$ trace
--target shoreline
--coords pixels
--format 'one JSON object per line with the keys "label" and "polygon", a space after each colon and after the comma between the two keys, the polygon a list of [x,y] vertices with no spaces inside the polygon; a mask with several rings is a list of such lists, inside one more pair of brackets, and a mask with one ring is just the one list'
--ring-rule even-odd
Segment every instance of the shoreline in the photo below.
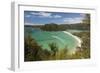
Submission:
{"label": "shoreline", "polygon": [[63,31],[64,33],[69,35],[76,39],[78,42],[78,47],[81,47],[82,40],[78,37],[66,31]]}

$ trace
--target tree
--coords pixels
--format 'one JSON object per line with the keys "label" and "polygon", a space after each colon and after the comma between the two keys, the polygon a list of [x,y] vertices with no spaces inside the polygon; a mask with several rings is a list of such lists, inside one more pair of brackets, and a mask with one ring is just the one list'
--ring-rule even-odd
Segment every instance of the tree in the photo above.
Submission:
{"label": "tree", "polygon": [[88,24],[90,24],[90,14],[85,14],[85,16],[83,20],[83,23]]}
{"label": "tree", "polygon": [[49,31],[57,31],[58,29],[58,25],[54,23],[49,23],[51,24],[45,24],[42,28],[42,30]]}

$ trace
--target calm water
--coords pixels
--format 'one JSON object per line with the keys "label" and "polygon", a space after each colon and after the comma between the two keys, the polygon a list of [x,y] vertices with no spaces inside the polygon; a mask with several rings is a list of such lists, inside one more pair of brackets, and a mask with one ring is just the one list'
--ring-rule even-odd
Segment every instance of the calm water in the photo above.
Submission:
{"label": "calm water", "polygon": [[25,35],[28,35],[30,33],[32,36],[37,42],[41,47],[42,45],[43,50],[44,49],[50,50],[50,48],[48,44],[52,43],[56,43],[56,45],[57,45],[59,49],[64,49],[66,47],[71,50],[76,48],[77,46],[78,41],[70,35],[65,33],[62,31],[49,31],[51,32],[47,31],[42,31],[38,29],[37,31],[37,29],[29,28],[25,28]]}

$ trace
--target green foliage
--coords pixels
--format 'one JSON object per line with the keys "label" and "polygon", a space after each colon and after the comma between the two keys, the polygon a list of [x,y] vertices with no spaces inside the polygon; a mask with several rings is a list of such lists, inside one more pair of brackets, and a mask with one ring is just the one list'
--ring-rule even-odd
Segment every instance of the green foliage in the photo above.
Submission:
{"label": "green foliage", "polygon": [[54,23],[49,23],[51,24],[46,24],[40,29],[47,31],[57,31],[58,27],[58,25]]}
{"label": "green foliage", "polygon": [[83,20],[83,23],[90,25],[90,14],[85,14],[85,16]]}
{"label": "green foliage", "polygon": [[79,33],[72,33],[75,35],[81,38],[82,42],[82,48],[85,49],[90,49],[90,32],[81,32]]}
{"label": "green foliage", "polygon": [[[62,24],[50,23],[42,25],[24,25],[24,27],[37,28],[35,29],[40,29],[44,31],[66,31],[67,29],[71,29],[84,30],[90,30],[90,14],[84,14],[84,18],[81,23],[69,24],[65,23],[67,24]],[[28,28],[29,32],[31,32],[30,28],[29,30]],[[26,28],[24,29],[27,30]]]}
{"label": "green foliage", "polygon": [[76,55],[73,56],[77,56],[74,58],[77,58],[78,55],[78,58],[90,58],[90,32],[81,32],[79,33],[72,33],[75,35],[81,38],[82,42],[81,49],[83,49],[83,51],[81,52],[77,52]]}
{"label": "green foliage", "polygon": [[41,50],[41,46],[39,46],[33,38],[29,35],[29,37],[28,35],[26,39],[25,37],[24,47],[24,51],[25,55],[24,53],[25,59],[25,61],[30,61],[37,60],[41,60],[38,55],[38,51]]}
{"label": "green foliage", "polygon": [[25,39],[24,44],[24,61],[36,61],[51,60],[58,60],[73,59],[81,59],[85,58],[83,59],[90,58],[90,32],[82,32],[78,33],[72,33],[75,35],[81,38],[82,40],[82,46],[81,47],[82,51],[76,51],[76,53],[74,54],[68,54],[68,49],[66,45],[65,48],[59,48],[57,44],[53,42],[47,45],[49,46],[51,50],[49,51],[45,49],[41,48],[43,47],[39,45],[34,38],[30,37],[32,36],[30,35],[26,37],[25,37],[24,41]]}
{"label": "green foliage", "polygon": [[59,49],[58,48],[56,43],[50,43],[49,46],[51,50],[51,51],[55,52]]}
{"label": "green foliage", "polygon": [[41,25],[36,26],[38,25],[31,26],[33,25],[26,26],[24,27],[29,27],[38,28],[39,30],[39,28],[44,31],[65,31],[69,29],[73,29],[82,30],[90,30],[90,25],[87,24],[90,24],[89,20],[83,20],[84,23],[80,23],[72,24],[57,24],[53,23]]}
{"label": "green foliage", "polygon": [[57,44],[55,43],[53,43],[49,44],[51,51],[49,51],[45,49],[41,48],[42,47],[38,45],[34,39],[30,36],[29,35],[26,39],[25,37],[25,48],[24,46],[25,50],[24,48],[25,55],[24,53],[25,58],[24,56],[24,61],[34,61],[47,60],[54,60],[65,59],[67,54],[67,49],[64,49],[58,50]]}

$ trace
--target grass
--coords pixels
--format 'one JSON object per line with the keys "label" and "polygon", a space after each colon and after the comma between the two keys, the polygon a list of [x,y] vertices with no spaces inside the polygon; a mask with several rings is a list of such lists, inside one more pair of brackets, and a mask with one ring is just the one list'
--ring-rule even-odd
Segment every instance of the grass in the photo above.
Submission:
{"label": "grass", "polygon": [[74,54],[69,55],[68,52],[67,47],[62,49],[58,50],[58,48],[56,44],[56,43],[53,42],[53,43],[48,44],[48,45],[51,49],[51,51],[45,50],[40,46],[38,44],[35,40],[35,39],[30,36],[32,35],[27,36],[25,39],[24,46],[25,44],[24,49],[24,61],[37,61],[52,60],[60,60],[75,59],[85,59],[90,58],[90,32],[81,32],[79,33],[73,33],[73,35],[75,35],[81,38],[82,42],[82,46],[81,49],[83,50],[79,51],[75,51],[77,52]]}

